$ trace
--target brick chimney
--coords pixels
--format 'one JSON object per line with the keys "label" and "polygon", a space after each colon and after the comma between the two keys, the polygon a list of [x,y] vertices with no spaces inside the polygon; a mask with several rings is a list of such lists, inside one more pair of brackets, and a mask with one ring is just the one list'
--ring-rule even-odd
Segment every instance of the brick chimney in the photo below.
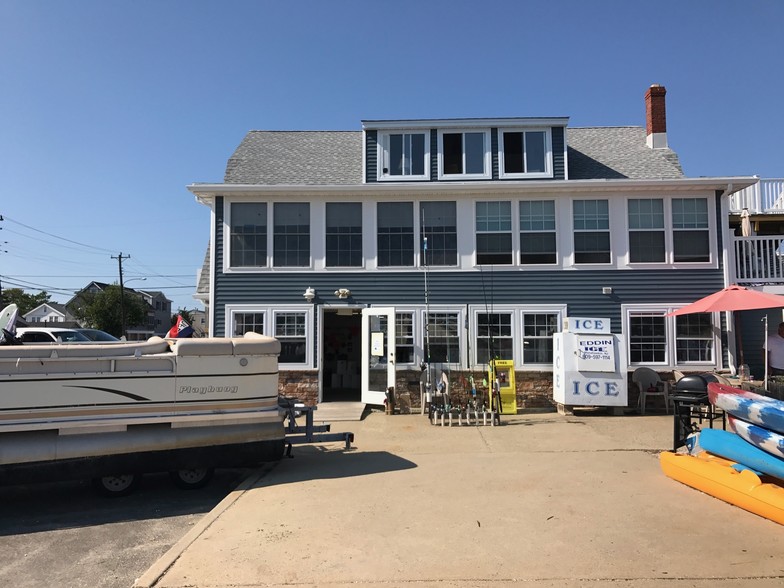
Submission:
{"label": "brick chimney", "polygon": [[658,84],[652,84],[645,94],[646,112],[647,142],[647,146],[653,149],[664,148],[668,147],[666,132],[666,116],[665,99],[666,91],[665,87]]}

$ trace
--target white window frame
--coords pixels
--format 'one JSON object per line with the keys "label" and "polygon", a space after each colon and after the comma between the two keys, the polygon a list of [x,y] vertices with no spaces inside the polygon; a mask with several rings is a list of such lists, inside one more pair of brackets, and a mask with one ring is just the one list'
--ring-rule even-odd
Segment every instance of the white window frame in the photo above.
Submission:
{"label": "white window frame", "polygon": [[[711,238],[714,234],[713,221],[714,216],[710,198],[704,196],[684,195],[673,195],[669,200],[669,231],[671,235],[671,241],[669,251],[670,260],[673,264],[679,267],[709,264],[714,261],[716,255],[714,241],[716,240]],[[685,232],[690,231],[699,231],[707,234],[709,259],[706,261],[675,261],[675,237],[676,233]],[[675,200],[706,200],[707,227],[681,228],[675,228],[674,215],[674,209],[673,205]]]}
{"label": "white window frame", "polygon": [[272,242],[271,238],[272,206],[272,202],[265,200],[252,201],[250,203],[266,205],[266,227],[267,231],[266,238],[266,260],[264,265],[248,266],[231,266],[231,259],[232,250],[231,243],[232,219],[232,208],[234,204],[241,204],[249,202],[242,200],[232,200],[226,199],[224,205],[224,219],[223,224],[224,242],[224,253],[223,258],[224,272],[256,272],[260,270],[270,269],[272,256],[271,253]]}
{"label": "white window frame", "polygon": [[[628,250],[629,264],[647,266],[666,263],[674,255],[674,251],[670,248],[668,251],[668,233],[671,232],[671,211],[669,212],[670,218],[670,227],[668,231],[668,212],[667,199],[662,196],[653,196],[645,197],[641,196],[630,196],[625,199],[626,217],[626,234],[628,242]],[[664,236],[663,247],[663,261],[631,261],[631,232],[642,233],[660,233]],[[646,201],[654,201],[658,200],[662,202],[662,227],[642,228],[631,228],[630,217],[630,204],[633,202]]]}
{"label": "white window frame", "polygon": [[[528,306],[519,309],[517,322],[520,334],[518,340],[520,341],[519,348],[519,365],[524,369],[528,369],[532,371],[546,369],[550,370],[553,369],[553,362],[543,363],[534,362],[528,363],[524,362],[523,348],[525,343],[524,330],[524,326],[523,322],[526,315],[543,314],[556,314],[556,328],[553,333],[558,333],[562,331],[563,320],[567,315],[567,305],[560,305],[558,306]],[[555,357],[555,351],[552,356]]]}
{"label": "white window frame", "polygon": [[264,313],[264,336],[275,337],[275,316],[280,313],[305,313],[305,327],[306,361],[302,363],[279,363],[279,369],[314,369],[314,307],[310,305],[291,305],[281,306],[275,305],[236,304],[225,306],[224,321],[224,329],[230,338],[234,331],[234,315],[238,313]]}
{"label": "white window frame", "polygon": [[[469,179],[490,179],[492,176],[492,161],[491,154],[492,150],[490,128],[446,128],[438,130],[438,179],[447,181],[454,180],[459,181]],[[484,136],[484,172],[480,174],[473,173],[449,174],[444,174],[444,153],[443,138],[444,134],[459,134],[465,135],[467,133],[482,133]],[[465,171],[465,140],[463,140],[463,168]]]}
{"label": "white window frame", "polygon": [[[499,179],[538,178],[553,178],[553,168],[552,129],[544,127],[524,128],[515,127],[509,128],[499,129],[498,145],[499,157]],[[525,132],[544,132],[545,136],[545,171],[541,172],[505,173],[504,135],[508,133],[523,133],[524,149],[524,162],[527,168],[527,163],[525,151]]]}
{"label": "white window frame", "polygon": [[[562,245],[560,235],[561,216],[559,214],[559,207],[557,199],[543,196],[520,199],[513,201],[513,236],[514,254],[516,256],[515,265],[531,268],[551,268],[561,266],[562,262],[561,249]],[[551,263],[544,263],[540,264],[530,263],[524,263],[520,260],[522,252],[522,234],[525,232],[526,234],[541,235],[553,233],[555,242],[555,261]],[[547,229],[530,231],[522,229],[521,216],[521,204],[524,202],[530,203],[535,202],[549,202],[553,203],[554,227],[552,230]]]}
{"label": "white window frame", "polygon": [[[515,216],[519,215],[517,204],[514,200],[508,199],[477,199],[473,201],[473,215],[474,239],[473,250],[475,266],[486,265],[493,265],[505,267],[518,265],[519,257],[519,241],[515,234],[520,232],[515,228],[520,226]],[[485,235],[509,235],[510,240],[509,261],[505,263],[480,263],[479,258],[478,243],[480,234]],[[484,230],[480,231],[477,225],[479,221],[478,209],[480,204],[493,204],[492,203],[509,204],[509,228],[506,230]],[[488,255],[485,251],[484,255]]]}
{"label": "white window frame", "polygon": [[[394,182],[403,181],[421,181],[430,179],[430,134],[429,130],[417,129],[397,129],[399,130],[378,131],[377,149],[377,177],[378,181],[390,181]],[[392,175],[388,173],[384,173],[384,168],[388,169],[389,153],[389,144],[391,135],[416,135],[424,135],[424,174],[396,175]]]}
{"label": "white window frame", "polygon": [[519,354],[518,343],[519,339],[518,314],[518,308],[512,305],[495,305],[491,308],[483,306],[471,306],[470,339],[473,343],[469,351],[472,364],[484,370],[488,368],[488,364],[480,362],[478,354],[479,350],[479,315],[494,314],[503,314],[510,315],[511,319],[511,330],[510,337],[512,341],[512,355],[511,359],[517,364],[516,360]]}
{"label": "white window frame", "polygon": [[[642,304],[621,304],[621,312],[623,320],[622,327],[630,369],[642,366],[654,366],[674,369],[681,367],[692,369],[719,369],[722,365],[721,326],[720,313],[711,313],[713,335],[712,340],[714,356],[712,362],[677,362],[676,316],[666,316],[667,314],[676,310],[684,305]],[[636,313],[653,314],[661,314],[665,321],[666,345],[664,362],[632,363],[631,356],[630,325],[631,315]]]}
{"label": "white window frame", "polygon": [[[571,198],[569,204],[569,219],[571,230],[571,240],[570,253],[572,266],[593,268],[598,267],[606,267],[614,265],[617,259],[617,253],[614,248],[617,247],[613,233],[613,223],[614,215],[613,198],[608,195],[597,195],[592,197]],[[606,232],[609,237],[609,260],[605,262],[576,262],[577,252],[575,242],[575,236],[579,233],[590,233],[593,232]],[[588,230],[584,229],[577,230],[575,226],[574,203],[578,201],[606,201],[608,212],[608,225],[607,229]],[[629,225],[625,221],[623,225]]]}
{"label": "white window frame", "polygon": [[313,345],[312,310],[309,312],[312,307],[300,307],[294,308],[273,308],[271,311],[271,317],[269,329],[270,336],[278,338],[276,332],[277,317],[284,314],[298,314],[305,315],[305,323],[304,327],[305,331],[304,337],[305,341],[305,361],[300,363],[292,362],[279,364],[290,368],[295,367],[304,368],[312,366]]}
{"label": "white window frame", "polygon": [[427,361],[427,340],[426,336],[427,320],[428,314],[457,314],[457,321],[459,348],[459,356],[457,362],[448,362],[432,361],[431,365],[445,366],[451,369],[459,369],[465,365],[466,342],[465,321],[465,311],[464,307],[449,306],[431,306],[428,308],[420,306],[417,312],[419,320],[418,336],[418,340],[421,344],[421,350],[423,361]]}
{"label": "white window frame", "polygon": [[[613,255],[617,257],[618,267],[660,269],[718,268],[718,261],[721,256],[721,252],[718,248],[717,239],[720,229],[716,222],[716,200],[709,195],[678,192],[665,194],[661,193],[648,196],[640,194],[630,195],[623,199],[623,215],[610,203],[611,244],[613,248]],[[631,262],[629,251],[629,234],[628,209],[630,200],[653,199],[664,199],[665,262]],[[709,244],[709,261],[690,262],[682,261],[675,262],[673,218],[673,203],[674,199],[700,199],[707,200],[708,218],[708,228],[698,229],[707,232]],[[619,223],[623,217],[623,225]]]}

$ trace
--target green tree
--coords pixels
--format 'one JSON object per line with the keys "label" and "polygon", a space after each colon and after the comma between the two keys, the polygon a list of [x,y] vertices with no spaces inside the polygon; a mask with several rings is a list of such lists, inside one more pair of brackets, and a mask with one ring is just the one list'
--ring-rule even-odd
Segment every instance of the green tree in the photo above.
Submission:
{"label": "green tree", "polygon": [[124,307],[125,321],[126,328],[144,324],[147,315],[148,305],[139,295],[125,290],[123,298],[123,302],[121,306],[121,290],[119,285],[113,284],[101,291],[93,293],[85,293],[80,296],[80,304],[73,311],[78,320],[84,324],[105,331],[118,337],[123,336],[121,307]]}
{"label": "green tree", "polygon": [[2,290],[2,296],[0,299],[0,309],[10,304],[17,304],[20,316],[25,314],[42,304],[50,302],[51,296],[45,290],[37,294],[31,294],[25,293],[21,288],[11,288]]}
{"label": "green tree", "polygon": [[189,325],[193,326],[193,318],[191,312],[185,309],[179,309],[176,313],[171,316],[171,326],[175,325],[177,320],[177,316],[180,315]]}

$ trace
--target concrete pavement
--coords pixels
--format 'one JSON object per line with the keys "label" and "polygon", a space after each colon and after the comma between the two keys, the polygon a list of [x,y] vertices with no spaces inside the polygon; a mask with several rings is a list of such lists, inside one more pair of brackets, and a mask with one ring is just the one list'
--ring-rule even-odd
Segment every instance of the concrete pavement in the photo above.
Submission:
{"label": "concrete pavement", "polygon": [[784,583],[784,527],[670,480],[660,472],[657,455],[672,445],[672,416],[607,416],[595,413],[518,415],[504,418],[503,426],[438,427],[430,425],[424,416],[371,414],[362,421],[333,423],[332,431],[354,431],[356,445],[347,453],[341,443],[294,447],[294,455],[248,479],[138,580],[136,586],[168,588],[199,587],[206,588],[296,586],[468,587],[525,583],[538,588],[609,585],[626,588],[669,587],[778,587]]}

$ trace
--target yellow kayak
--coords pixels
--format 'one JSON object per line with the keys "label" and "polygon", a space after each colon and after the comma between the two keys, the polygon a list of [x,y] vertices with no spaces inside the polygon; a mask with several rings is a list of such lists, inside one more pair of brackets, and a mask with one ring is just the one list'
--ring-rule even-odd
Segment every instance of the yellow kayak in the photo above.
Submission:
{"label": "yellow kayak", "polygon": [[748,469],[737,470],[732,467],[737,464],[704,451],[695,456],[664,452],[660,453],[660,464],[664,473],[669,477],[750,512],[784,525],[784,487],[771,478],[763,477],[764,481],[754,472]]}

